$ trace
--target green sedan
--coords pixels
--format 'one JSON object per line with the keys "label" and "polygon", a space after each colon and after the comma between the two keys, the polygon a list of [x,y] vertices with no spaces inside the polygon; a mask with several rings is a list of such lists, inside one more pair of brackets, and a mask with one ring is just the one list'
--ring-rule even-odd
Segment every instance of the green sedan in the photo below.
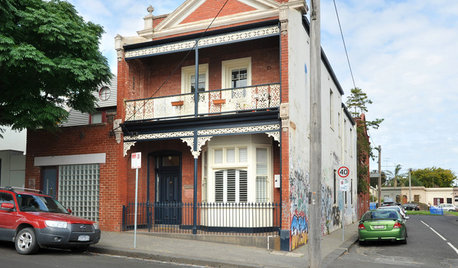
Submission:
{"label": "green sedan", "polygon": [[399,241],[402,243],[407,243],[407,231],[405,221],[396,210],[383,209],[385,210],[372,210],[365,213],[360,220],[358,228],[359,240],[360,245],[364,244],[367,241],[383,241],[381,240]]}

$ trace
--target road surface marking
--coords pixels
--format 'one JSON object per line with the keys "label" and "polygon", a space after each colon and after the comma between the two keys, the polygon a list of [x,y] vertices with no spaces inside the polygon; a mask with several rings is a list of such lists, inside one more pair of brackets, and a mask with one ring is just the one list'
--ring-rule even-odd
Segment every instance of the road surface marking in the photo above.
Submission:
{"label": "road surface marking", "polygon": [[420,221],[435,233],[441,238],[445,241],[446,241],[449,246],[458,254],[458,249],[449,242],[441,235],[435,230],[427,224],[421,220]]}
{"label": "road surface marking", "polygon": [[425,222],[421,221],[421,222],[427,226],[429,228],[435,233],[442,239],[445,241],[448,241],[446,239],[435,230],[427,224]]}
{"label": "road surface marking", "polygon": [[458,255],[458,249],[455,247],[449,242],[447,242],[449,246],[453,248]]}

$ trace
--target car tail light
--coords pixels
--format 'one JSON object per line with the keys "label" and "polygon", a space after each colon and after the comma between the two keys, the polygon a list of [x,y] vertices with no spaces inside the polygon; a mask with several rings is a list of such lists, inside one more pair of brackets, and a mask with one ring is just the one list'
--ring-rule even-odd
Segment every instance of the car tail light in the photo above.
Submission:
{"label": "car tail light", "polygon": [[359,230],[365,230],[366,229],[363,223],[360,223],[358,227]]}
{"label": "car tail light", "polygon": [[403,226],[398,222],[396,222],[393,227],[394,228],[400,228]]}

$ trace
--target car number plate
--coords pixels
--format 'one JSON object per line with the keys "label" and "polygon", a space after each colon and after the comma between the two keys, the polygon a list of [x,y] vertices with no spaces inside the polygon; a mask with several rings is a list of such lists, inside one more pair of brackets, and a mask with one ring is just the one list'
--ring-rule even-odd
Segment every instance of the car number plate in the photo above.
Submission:
{"label": "car number plate", "polygon": [[375,229],[385,229],[385,226],[381,225],[376,225],[372,227]]}
{"label": "car number plate", "polygon": [[79,241],[89,241],[90,240],[90,236],[88,235],[79,235],[78,240]]}

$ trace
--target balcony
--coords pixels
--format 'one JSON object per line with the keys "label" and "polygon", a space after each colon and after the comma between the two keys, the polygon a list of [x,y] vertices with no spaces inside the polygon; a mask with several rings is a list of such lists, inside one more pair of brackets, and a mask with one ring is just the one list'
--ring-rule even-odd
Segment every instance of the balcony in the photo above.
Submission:
{"label": "balcony", "polygon": [[[198,93],[198,116],[206,116],[227,114],[252,111],[276,109],[280,106],[280,83],[267,84],[257,85],[240,88],[221,89],[206,91],[202,91]],[[195,111],[194,93],[183,94],[151,98],[131,100],[125,101],[126,112],[125,117],[125,121],[149,120],[165,120],[195,117]]]}

